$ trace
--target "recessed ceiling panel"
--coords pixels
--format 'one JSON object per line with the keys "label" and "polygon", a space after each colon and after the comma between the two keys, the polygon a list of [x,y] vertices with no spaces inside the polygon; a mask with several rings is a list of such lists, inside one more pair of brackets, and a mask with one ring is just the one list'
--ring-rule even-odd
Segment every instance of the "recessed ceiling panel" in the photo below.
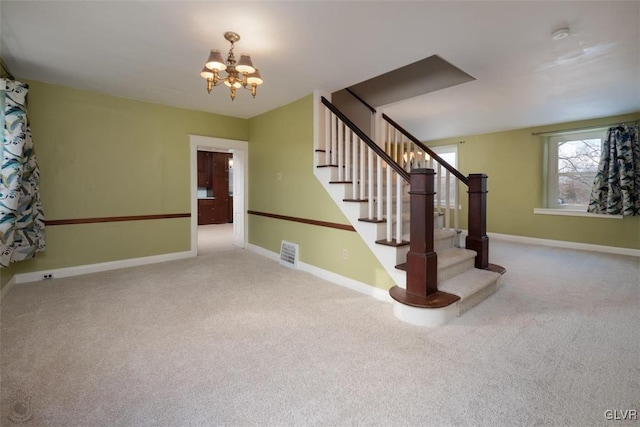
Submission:
{"label": "recessed ceiling panel", "polygon": [[375,108],[429,93],[471,81],[475,78],[446,61],[437,55],[434,55],[424,59],[349,87],[349,89]]}

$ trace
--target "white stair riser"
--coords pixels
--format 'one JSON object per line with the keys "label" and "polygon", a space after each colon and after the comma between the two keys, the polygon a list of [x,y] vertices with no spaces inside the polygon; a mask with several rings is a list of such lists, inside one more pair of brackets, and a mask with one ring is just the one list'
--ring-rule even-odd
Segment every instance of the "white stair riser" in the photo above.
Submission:
{"label": "white stair riser", "polygon": [[458,302],[443,308],[435,309],[429,309],[426,317],[425,314],[425,309],[413,307],[394,301],[393,312],[396,318],[406,323],[424,327],[435,327],[440,326],[454,319],[459,315],[459,311]]}

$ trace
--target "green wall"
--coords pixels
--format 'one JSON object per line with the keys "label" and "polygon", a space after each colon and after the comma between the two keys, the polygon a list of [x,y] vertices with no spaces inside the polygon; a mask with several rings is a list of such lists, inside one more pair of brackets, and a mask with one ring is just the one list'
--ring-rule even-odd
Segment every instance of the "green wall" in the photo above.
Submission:
{"label": "green wall", "polygon": [[[229,117],[136,101],[27,80],[30,86],[28,108],[36,155],[40,166],[42,202],[47,220],[99,217],[186,213],[190,212],[190,165],[189,134],[244,140],[248,140],[248,120]],[[50,226],[46,228],[47,250],[32,260],[16,263],[2,271],[2,285],[17,273],[37,271],[190,250],[190,218],[77,225]]]}
{"label": "green wall", "polygon": [[[141,102],[37,82],[30,80],[29,111],[36,153],[41,169],[41,189],[46,218],[50,220],[95,217],[187,213],[190,209],[190,175],[189,134],[249,141],[249,209],[264,212],[345,224],[349,223],[313,175],[313,97],[309,96],[295,102],[247,120]],[[483,172],[489,174],[488,227],[489,232],[640,249],[640,218],[609,219],[534,215],[532,209],[543,206],[543,138],[530,133],[604,124],[639,119],[640,113],[580,122],[434,141],[430,145],[459,144],[459,169],[465,174]],[[4,286],[15,274],[190,250],[190,219],[174,219],[46,227],[47,249],[33,260],[16,263],[0,272],[0,284]],[[353,232],[249,215],[249,242],[277,253],[282,239],[300,244],[301,261],[383,289],[389,288],[393,282],[360,237]],[[462,227],[466,227],[466,202],[463,197]],[[348,251],[349,260],[342,259],[343,248]]]}
{"label": "green wall", "polygon": [[[295,102],[249,120],[249,210],[343,224],[349,224],[347,220],[315,177],[313,170],[313,96],[308,96]],[[279,252],[281,239],[299,244],[301,261],[383,289],[389,289],[394,283],[357,233],[253,215],[249,215],[249,242],[274,252]],[[343,249],[347,249],[349,260],[342,259]]]}
{"label": "green wall", "polygon": [[[544,153],[545,137],[532,135],[533,132],[544,132],[609,124],[640,119],[640,113],[627,115],[486,134],[460,137],[428,142],[429,146],[444,145],[458,145],[458,169],[465,175],[472,173],[484,173],[488,175],[488,189],[487,228],[489,232],[556,240],[627,248],[640,249],[640,217],[626,217],[621,220],[614,219],[542,215],[533,213],[534,208],[543,207],[545,181],[543,170],[545,162]],[[461,193],[463,208],[461,226],[466,229],[467,207],[466,194]]]}

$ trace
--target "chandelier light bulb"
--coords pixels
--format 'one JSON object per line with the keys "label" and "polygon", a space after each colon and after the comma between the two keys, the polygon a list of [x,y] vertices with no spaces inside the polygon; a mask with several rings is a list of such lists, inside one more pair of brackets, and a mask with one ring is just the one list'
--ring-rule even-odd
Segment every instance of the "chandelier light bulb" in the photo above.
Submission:
{"label": "chandelier light bulb", "polygon": [[211,70],[215,70],[222,71],[226,70],[227,67],[221,54],[219,50],[211,50],[209,57],[205,65],[205,67]]}
{"label": "chandelier light bulb", "polygon": [[241,73],[246,74],[254,73],[255,69],[252,63],[250,56],[245,54],[242,54],[238,63],[236,66],[236,70]]}

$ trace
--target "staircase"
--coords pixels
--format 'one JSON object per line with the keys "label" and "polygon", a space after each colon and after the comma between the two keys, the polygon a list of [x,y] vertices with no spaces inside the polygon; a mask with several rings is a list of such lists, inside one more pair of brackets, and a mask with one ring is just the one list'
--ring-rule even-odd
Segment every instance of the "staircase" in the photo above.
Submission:
{"label": "staircase", "polygon": [[463,176],[385,115],[379,115],[376,136],[377,144],[323,97],[316,123],[320,135],[316,142],[315,175],[395,282],[390,294],[394,301],[394,314],[402,321],[423,326],[438,326],[464,313],[497,290],[504,269],[488,263],[488,239],[484,230],[484,217],[470,220],[466,246],[475,250],[460,247],[458,180],[470,186],[470,208],[486,203],[486,175]]}

